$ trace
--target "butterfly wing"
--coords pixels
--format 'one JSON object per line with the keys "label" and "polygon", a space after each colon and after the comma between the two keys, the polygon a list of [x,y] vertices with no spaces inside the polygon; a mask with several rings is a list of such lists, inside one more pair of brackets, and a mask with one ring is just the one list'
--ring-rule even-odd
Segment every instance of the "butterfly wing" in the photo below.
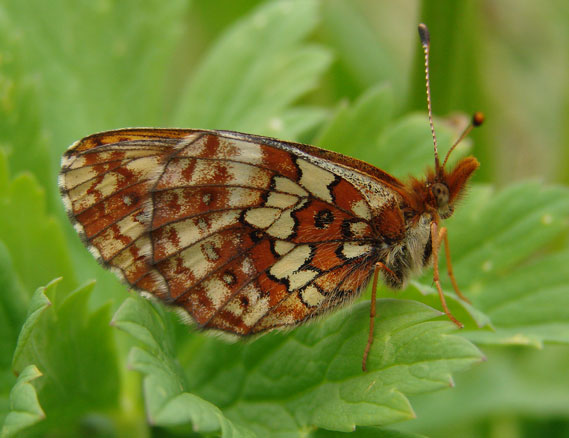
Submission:
{"label": "butterfly wing", "polygon": [[367,284],[381,244],[373,228],[369,196],[363,196],[362,175],[349,168],[349,158],[312,147],[268,138],[223,131],[148,129],[127,129],[92,135],[72,145],[63,157],[59,185],[68,214],[85,244],[100,263],[112,270],[132,288],[152,294],[167,303],[182,307],[203,328],[217,329],[243,335],[251,334],[281,326],[295,325],[352,299]]}

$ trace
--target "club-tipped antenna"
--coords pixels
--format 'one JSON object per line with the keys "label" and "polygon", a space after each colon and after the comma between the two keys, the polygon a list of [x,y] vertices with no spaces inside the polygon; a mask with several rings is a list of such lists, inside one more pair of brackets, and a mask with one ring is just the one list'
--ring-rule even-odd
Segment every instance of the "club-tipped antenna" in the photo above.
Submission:
{"label": "club-tipped antenna", "polygon": [[442,168],[444,168],[448,160],[451,153],[466,136],[471,132],[473,128],[480,126],[484,121],[484,114],[480,112],[475,112],[472,117],[471,121],[458,138],[449,150],[446,155],[443,163]]}
{"label": "club-tipped antenna", "polygon": [[440,176],[441,168],[438,153],[438,149],[432,114],[432,106],[430,84],[429,59],[430,45],[430,35],[427,26],[421,22],[418,26],[418,30],[424,53],[425,63],[425,75],[427,102],[428,116],[432,135],[434,148],[435,168],[436,174]]}

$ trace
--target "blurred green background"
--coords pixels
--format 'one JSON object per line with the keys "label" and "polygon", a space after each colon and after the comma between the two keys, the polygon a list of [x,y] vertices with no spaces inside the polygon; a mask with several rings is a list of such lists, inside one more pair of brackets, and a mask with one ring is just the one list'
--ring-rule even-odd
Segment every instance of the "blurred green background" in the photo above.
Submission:
{"label": "blurred green background", "polygon": [[[228,29],[264,2],[259,0],[173,1],[143,0],[3,0],[0,4],[0,150],[4,157],[0,185],[2,204],[0,259],[4,262],[0,285],[6,290],[19,291],[21,297],[4,298],[2,380],[2,412],[8,411],[8,392],[15,381],[10,368],[16,338],[33,290],[62,275],[61,289],[71,290],[89,279],[98,278],[89,305],[93,310],[112,299],[108,312],[129,295],[110,274],[98,267],[81,245],[67,221],[56,189],[60,156],[72,141],[94,132],[132,126],[166,126],[238,130],[312,143],[332,136],[321,130],[326,123],[369,89],[378,85],[390,88],[391,113],[377,124],[411,112],[425,112],[423,60],[415,27],[424,21],[432,32],[431,71],[434,114],[449,125],[478,109],[487,115],[486,125],[472,134],[473,153],[482,164],[474,181],[504,187],[519,180],[536,179],[554,184],[569,184],[569,3],[565,0],[442,1],[326,0],[319,4],[317,22],[290,28],[291,41],[297,31],[308,44],[298,51],[291,42],[290,57],[273,56],[272,50],[287,42],[267,40],[263,51],[241,45]],[[411,398],[418,419],[394,427],[431,437],[569,437],[569,348],[565,345],[547,346],[542,351],[527,347],[483,348],[489,361],[457,376],[454,389]],[[216,44],[230,47],[232,71],[208,69],[208,64],[219,65],[224,61],[208,55]],[[349,144],[331,146],[364,159],[368,154],[358,126],[350,126],[358,148]],[[135,393],[140,383],[135,378],[116,374],[112,379]],[[177,431],[140,426],[140,435],[169,436]],[[93,436],[105,436],[105,420],[93,419]],[[128,341],[118,338],[120,356],[128,353]],[[285,77],[288,64],[298,69],[297,77]],[[554,244],[555,249],[568,248],[566,235]],[[141,413],[142,401],[121,413]],[[259,108],[256,113],[246,113],[247,105]],[[253,96],[251,103],[239,96]],[[125,373],[122,363],[116,373]]]}

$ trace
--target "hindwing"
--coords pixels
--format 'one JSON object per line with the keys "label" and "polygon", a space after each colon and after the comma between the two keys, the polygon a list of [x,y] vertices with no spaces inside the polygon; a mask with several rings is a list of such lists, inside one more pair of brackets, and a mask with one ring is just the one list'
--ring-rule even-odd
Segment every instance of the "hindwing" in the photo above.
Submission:
{"label": "hindwing", "polygon": [[167,303],[182,307],[200,327],[247,335],[282,326],[295,325],[352,299],[367,283],[382,244],[373,224],[369,196],[389,198],[389,188],[378,183],[370,193],[364,193],[372,179],[366,173],[375,172],[394,185],[398,181],[371,166],[360,173],[352,167],[360,162],[313,147],[256,136],[224,131],[149,129],[126,129],[92,135],[72,145],[63,157],[59,185],[68,214],[85,244],[102,265],[112,270],[132,288],[152,294]]}

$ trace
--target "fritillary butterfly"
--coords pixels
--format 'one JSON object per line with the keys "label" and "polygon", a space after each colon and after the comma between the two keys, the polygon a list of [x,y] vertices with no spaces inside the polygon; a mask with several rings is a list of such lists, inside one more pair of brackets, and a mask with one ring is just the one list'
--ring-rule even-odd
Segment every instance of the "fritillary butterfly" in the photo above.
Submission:
{"label": "fritillary butterfly", "polygon": [[[468,178],[479,165],[474,157],[463,158],[450,172],[435,158],[435,170],[428,173],[425,180],[410,179],[406,184],[370,164],[312,146],[235,132],[186,129],[123,129],[91,135],[73,144],[63,156],[59,184],[64,204],[77,232],[93,256],[133,289],[148,293],[167,303],[184,309],[201,329],[214,329],[244,336],[302,323],[352,301],[366,287],[374,271],[374,297],[379,273],[390,288],[402,288],[409,276],[435,261],[435,280],[439,291],[437,253],[442,241],[448,246],[444,229],[439,227],[440,219],[450,216]],[[362,367],[372,342],[375,302],[373,298],[370,336]],[[428,56],[428,38],[423,36],[425,51]],[[446,313],[454,320],[443,301]]]}

